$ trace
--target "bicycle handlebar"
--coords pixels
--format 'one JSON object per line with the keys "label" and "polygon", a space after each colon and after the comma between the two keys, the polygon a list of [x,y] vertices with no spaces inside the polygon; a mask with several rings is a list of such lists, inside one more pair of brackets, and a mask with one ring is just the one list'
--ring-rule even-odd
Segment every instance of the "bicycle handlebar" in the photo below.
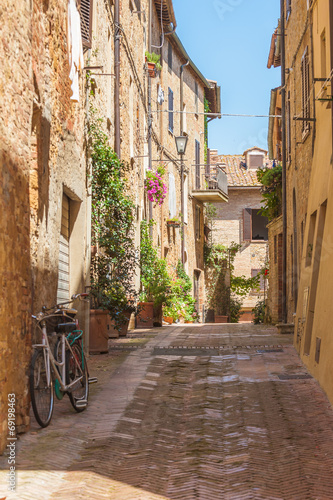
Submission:
{"label": "bicycle handlebar", "polygon": [[46,308],[46,306],[42,306],[42,312],[36,315],[32,315],[33,320],[34,319],[38,319],[38,316],[42,314],[43,315],[51,311],[53,311],[57,309],[61,309],[63,305],[64,306],[70,304],[76,300],[77,299],[88,297],[90,295],[87,293],[80,293],[78,294],[73,294],[70,301],[63,302],[56,305],[50,308]]}

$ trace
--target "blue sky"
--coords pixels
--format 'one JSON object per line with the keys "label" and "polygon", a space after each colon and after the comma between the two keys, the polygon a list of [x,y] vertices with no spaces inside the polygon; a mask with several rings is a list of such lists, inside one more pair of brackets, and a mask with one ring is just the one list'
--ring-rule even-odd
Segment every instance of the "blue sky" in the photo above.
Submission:
{"label": "blue sky", "polygon": [[[267,115],[269,111],[270,90],[280,85],[280,68],[267,70],[267,61],[272,33],[276,27],[279,16],[280,2],[275,0],[173,0],[177,24],[177,33],[191,58],[206,78],[216,80],[221,87],[222,101],[222,113]],[[209,148],[218,149],[220,154],[241,154],[246,149],[253,146],[259,146],[267,149],[268,118],[237,118],[224,117],[213,121],[209,124]]]}

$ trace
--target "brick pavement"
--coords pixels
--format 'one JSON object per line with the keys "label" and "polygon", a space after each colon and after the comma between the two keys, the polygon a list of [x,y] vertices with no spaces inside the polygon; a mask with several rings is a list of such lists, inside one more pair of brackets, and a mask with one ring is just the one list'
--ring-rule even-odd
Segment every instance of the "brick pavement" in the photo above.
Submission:
{"label": "brick pavement", "polygon": [[[17,487],[16,493],[7,495],[7,500],[100,499],[129,500],[186,499],[193,500],[245,499],[318,500],[333,499],[333,411],[326,397],[314,379],[309,376],[294,350],[290,336],[279,336],[274,328],[239,325],[176,326],[134,334],[134,338],[112,341],[110,355],[93,358],[91,364],[101,383],[93,389],[88,410],[78,415],[73,413],[67,399],[57,404],[54,418],[49,428],[41,430],[36,426],[19,440]],[[2,458],[0,484],[5,487],[6,463]],[[148,343],[141,344],[139,337],[148,334]]]}

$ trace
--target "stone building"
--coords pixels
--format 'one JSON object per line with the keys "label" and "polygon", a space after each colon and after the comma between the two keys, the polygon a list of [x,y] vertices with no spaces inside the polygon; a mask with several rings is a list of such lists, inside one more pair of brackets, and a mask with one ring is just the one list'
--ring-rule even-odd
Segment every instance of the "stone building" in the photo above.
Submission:
{"label": "stone building", "polygon": [[[307,2],[285,2],[286,40],[286,66],[287,70],[286,93],[286,113],[284,117],[286,124],[286,152],[287,206],[286,210],[287,222],[286,236],[287,250],[287,302],[288,321],[294,320],[295,326],[295,345],[303,361],[325,390],[330,400],[333,401],[333,385],[331,381],[333,348],[329,329],[332,297],[332,273],[331,256],[332,240],[330,219],[331,215],[332,185],[331,173],[332,167],[332,124],[333,12],[332,3],[327,0],[318,0]],[[272,237],[282,235],[281,219],[272,222]],[[276,291],[279,285],[276,280],[269,285],[275,288],[275,295],[279,301],[280,297]]]}
{"label": "stone building", "polygon": [[[233,243],[241,245],[234,262],[236,276],[254,277],[264,268],[268,257],[268,242],[267,219],[260,214],[260,209],[262,205],[261,185],[257,178],[256,172],[258,168],[268,164],[267,151],[254,147],[246,151],[241,155],[219,155],[217,150],[210,149],[210,157],[211,165],[220,164],[227,175],[229,200],[228,204],[213,203],[217,211],[213,226],[213,242],[229,246]],[[258,298],[262,298],[267,292],[267,284],[265,279],[260,279],[260,291],[254,290],[245,297],[243,303],[241,321],[250,321],[252,317],[252,308],[256,305]]]}
{"label": "stone building", "polygon": [[[4,16],[1,31],[1,62],[0,83],[2,120],[0,125],[1,149],[0,195],[2,228],[0,245],[1,265],[0,269],[1,281],[0,354],[2,360],[0,368],[0,451],[4,447],[7,431],[6,406],[7,394],[14,393],[16,397],[16,423],[18,433],[23,431],[29,426],[29,405],[28,382],[32,340],[31,315],[38,312],[43,305],[51,306],[60,300],[68,299],[71,294],[85,289],[89,265],[87,250],[89,246],[89,223],[87,219],[86,165],[83,147],[84,137],[84,111],[83,86],[78,83],[71,87],[69,58],[74,57],[72,49],[76,42],[70,43],[68,20],[72,12],[80,19],[76,9],[69,13],[68,0],[57,2],[5,2],[2,11]],[[84,323],[85,311],[81,309],[81,318]],[[77,61],[82,70],[83,61]],[[78,75],[72,74],[73,82]]]}
{"label": "stone building", "polygon": [[[88,128],[91,115],[91,104],[102,120],[102,126],[118,156],[128,164],[129,195],[136,205],[136,246],[140,245],[140,221],[154,217],[155,222],[153,240],[172,269],[182,258],[188,273],[192,278],[199,312],[204,304],[203,252],[203,206],[207,192],[218,199],[227,200],[226,191],[218,181],[207,190],[205,164],[205,97],[215,117],[220,114],[220,94],[218,84],[206,79],[192,61],[175,32],[176,20],[171,0],[112,2],[83,0],[37,1],[32,4],[20,0],[14,5],[5,0],[3,24],[1,28],[2,68],[0,73],[1,111],[0,137],[1,159],[0,185],[1,221],[2,227],[0,243],[1,269],[0,355],[5,361],[0,367],[0,452],[6,440],[6,398],[8,393],[16,393],[17,428],[20,433],[29,426],[29,408],[28,379],[33,337],[30,318],[45,305],[50,306],[86,289],[89,284],[91,225],[91,200]],[[148,167],[154,169],[161,161],[166,167],[167,199],[162,207],[155,208],[149,205],[144,188],[144,180]],[[145,61],[145,50],[158,52],[161,56],[162,71],[153,78],[149,78]],[[188,135],[182,180],[180,156],[176,152],[175,135]],[[80,303],[79,318],[85,332],[87,347],[89,338],[89,306]],[[168,229],[166,221],[180,214],[183,205],[184,237],[178,229]],[[83,58],[72,28],[79,20],[83,49]]]}
{"label": "stone building", "polygon": [[[287,321],[292,324],[297,306],[301,257],[305,227],[307,219],[307,206],[312,154],[315,134],[314,113],[314,98],[315,90],[312,85],[314,81],[310,13],[305,4],[299,0],[291,2],[284,2],[285,24],[286,110],[285,114],[286,130],[286,162],[287,208],[286,212],[287,222],[286,245],[287,251],[286,274],[286,281],[287,293],[285,298]],[[281,121],[278,117],[269,121],[269,133],[268,137],[270,160],[282,161],[282,150]],[[268,68],[281,66],[281,22],[273,34],[268,63]],[[273,90],[271,94],[270,114],[279,115],[282,109],[281,92],[279,88]],[[281,224],[279,221],[276,227],[271,223],[270,228],[270,249],[278,248],[277,240],[282,239]],[[282,319],[282,310],[280,306],[280,314],[275,314],[279,307],[277,302],[270,304],[270,309],[274,310],[273,316],[274,321]],[[278,271],[276,266],[280,266],[279,258],[270,260],[272,278]],[[276,299],[281,302],[282,296],[274,292],[270,282],[270,288]],[[277,256],[279,251],[273,250]],[[276,283],[281,282],[281,276]]]}

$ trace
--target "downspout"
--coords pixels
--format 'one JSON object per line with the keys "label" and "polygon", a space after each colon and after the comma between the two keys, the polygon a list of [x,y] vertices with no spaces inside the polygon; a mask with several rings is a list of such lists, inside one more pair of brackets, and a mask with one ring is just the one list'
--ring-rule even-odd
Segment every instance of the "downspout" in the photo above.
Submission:
{"label": "downspout", "polygon": [[115,27],[114,40],[114,70],[115,76],[114,99],[115,131],[114,144],[115,153],[118,155],[119,159],[121,158],[120,135],[120,35],[120,31],[119,27],[120,23],[120,0],[114,0],[114,23]]}
{"label": "downspout", "polygon": [[[151,78],[148,73],[148,167],[151,171],[152,167],[152,128],[151,95]],[[148,52],[151,53],[152,47],[152,0],[149,0],[149,13],[148,20],[149,24],[148,29]],[[149,222],[153,217],[153,206],[151,201],[149,201]],[[152,238],[152,227],[150,227],[150,235]]]}
{"label": "downspout", "polygon": [[[184,196],[184,171],[183,154],[181,157],[181,216],[182,228],[181,251],[181,259],[183,266],[185,263],[185,237],[184,214],[185,203]],[[180,67],[180,112],[181,110],[180,117],[180,135],[182,136],[184,132],[184,117],[183,113],[184,103],[184,69],[189,63],[188,59],[187,62]]]}
{"label": "downspout", "polygon": [[[329,30],[330,36],[330,68],[333,68],[333,4],[330,0],[329,5],[329,12],[330,32]],[[331,110],[332,116],[332,153],[333,151],[333,105]],[[331,87],[332,89],[333,81],[333,76],[331,76]]]}
{"label": "downspout", "polygon": [[284,0],[280,0],[281,20],[281,86],[282,107],[281,111],[282,119],[282,204],[283,226],[282,266],[282,323],[287,323],[287,246],[287,211],[286,180],[286,91],[285,87],[286,83],[285,68],[285,23]]}

